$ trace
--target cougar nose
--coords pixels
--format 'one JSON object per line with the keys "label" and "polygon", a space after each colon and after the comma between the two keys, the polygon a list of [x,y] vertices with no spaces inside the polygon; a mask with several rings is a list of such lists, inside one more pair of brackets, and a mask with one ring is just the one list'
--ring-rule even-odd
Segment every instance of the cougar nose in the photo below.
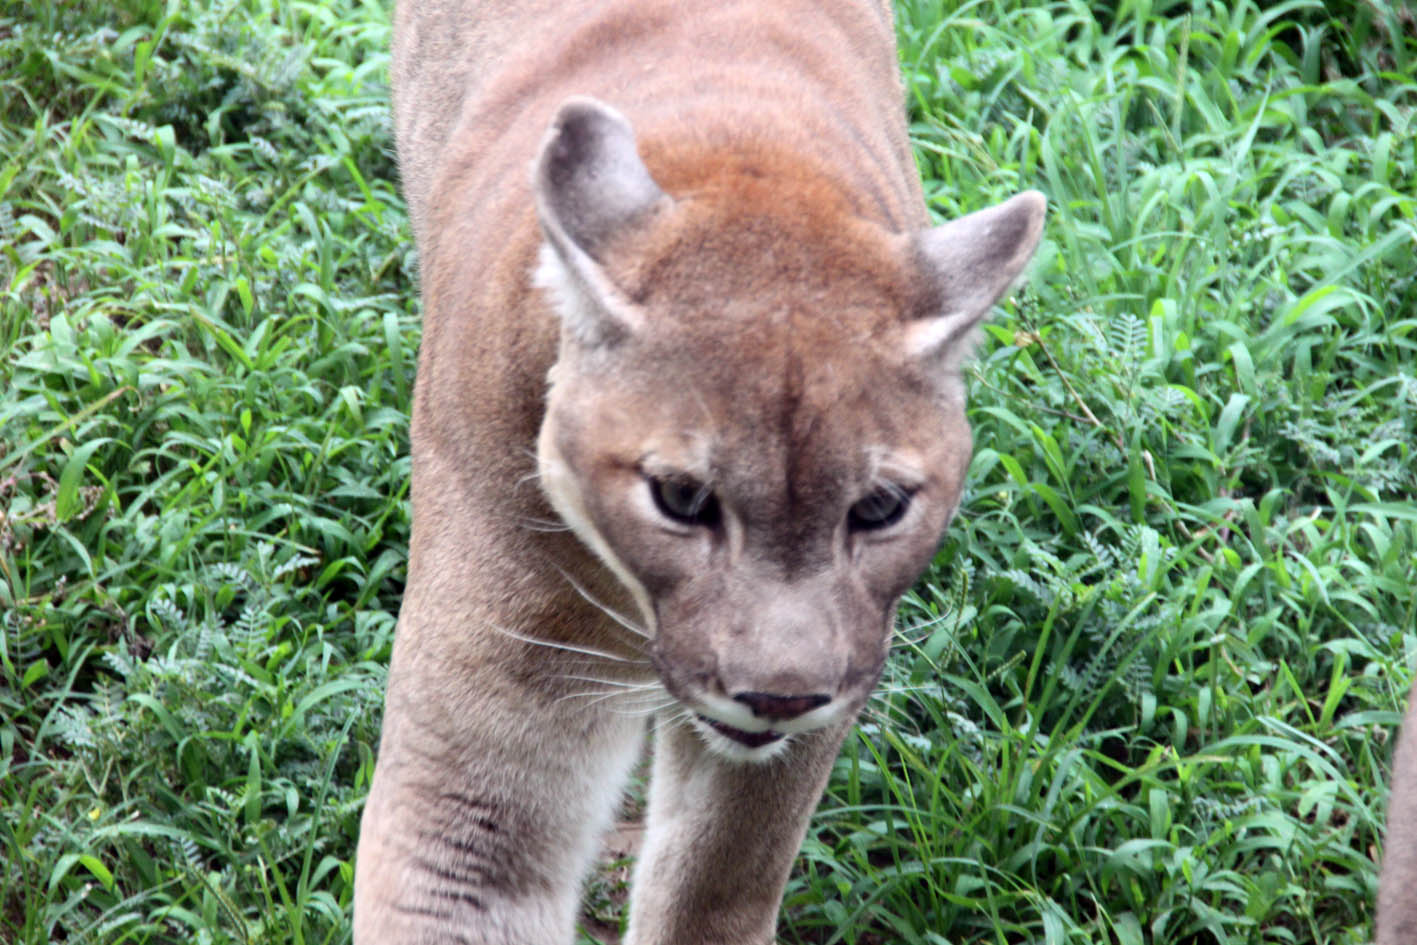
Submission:
{"label": "cougar nose", "polygon": [[815,694],[796,696],[787,696],[758,692],[743,692],[733,696],[734,700],[747,705],[756,717],[782,721],[795,718],[831,701],[831,696],[823,694]]}

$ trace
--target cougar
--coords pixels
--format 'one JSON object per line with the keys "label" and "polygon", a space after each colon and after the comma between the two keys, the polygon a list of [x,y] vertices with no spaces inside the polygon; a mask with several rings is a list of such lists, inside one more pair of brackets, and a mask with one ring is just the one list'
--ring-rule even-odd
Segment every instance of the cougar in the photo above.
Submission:
{"label": "cougar", "polygon": [[1387,831],[1377,904],[1376,945],[1417,945],[1417,686],[1414,686],[1395,752],[1387,819]]}
{"label": "cougar", "polygon": [[898,598],[926,568],[958,503],[972,448],[961,373],[976,325],[1022,272],[1040,237],[1046,201],[1034,191],[932,228],[907,139],[890,4],[882,0],[723,0],[694,6],[666,0],[400,0],[395,14],[392,80],[397,155],[419,258],[424,323],[411,430],[413,523],[407,584],[391,659],[381,744],[358,847],[354,936],[358,945],[570,943],[581,885],[649,728],[654,735],[645,838],[632,878],[627,943],[770,943],[790,867],[843,740],[884,667]]}

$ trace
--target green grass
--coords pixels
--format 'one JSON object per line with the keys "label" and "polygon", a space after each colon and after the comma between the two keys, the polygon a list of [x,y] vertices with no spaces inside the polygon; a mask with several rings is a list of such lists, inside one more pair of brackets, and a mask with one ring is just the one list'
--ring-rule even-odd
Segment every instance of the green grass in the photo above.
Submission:
{"label": "green grass", "polygon": [[5,7],[0,28],[0,332],[7,352],[0,372],[0,542],[0,811],[0,942],[322,942],[348,939],[352,852],[370,772],[407,534],[407,406],[417,332],[408,242],[386,137],[386,19],[380,5],[224,4],[204,10],[140,3]]}
{"label": "green grass", "polygon": [[[1362,942],[1369,939],[1390,744],[1417,643],[1417,22],[1404,6],[1363,2],[1046,4],[903,0],[899,18],[913,135],[931,206],[947,217],[1033,185],[1050,196],[1050,221],[1032,278],[990,325],[972,385],[977,451],[964,508],[932,570],[902,605],[902,643],[858,737],[849,741],[788,893],[782,935],[796,942]],[[8,943],[348,942],[353,848],[370,771],[407,540],[407,412],[418,334],[413,259],[387,136],[387,15],[380,0],[65,3],[0,0],[0,844],[0,941]]]}

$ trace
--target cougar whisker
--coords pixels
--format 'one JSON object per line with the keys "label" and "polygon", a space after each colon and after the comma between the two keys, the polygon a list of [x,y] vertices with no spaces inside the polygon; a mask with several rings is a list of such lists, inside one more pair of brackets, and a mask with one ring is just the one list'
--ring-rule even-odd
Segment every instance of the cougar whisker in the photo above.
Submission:
{"label": "cougar whisker", "polygon": [[932,618],[912,623],[906,626],[897,627],[890,640],[890,647],[919,645],[928,634],[927,632],[943,624],[947,617],[942,614]]}
{"label": "cougar whisker", "polygon": [[555,533],[571,531],[570,527],[560,520],[556,520],[528,517],[521,517],[518,521],[521,526],[527,530],[540,533]]}
{"label": "cougar whisker", "polygon": [[557,567],[557,571],[577,592],[584,599],[611,618],[614,622],[624,629],[646,640],[653,639],[648,631],[630,618],[600,601],[563,569]]}
{"label": "cougar whisker", "polygon": [[570,652],[605,660],[635,665],[648,665],[648,659],[627,657],[588,647],[557,641],[536,638],[521,634],[496,624],[488,623],[490,628],[506,636],[524,643]]}
{"label": "cougar whisker", "polygon": [[618,702],[610,711],[614,714],[630,717],[650,717],[658,714],[675,702],[671,697],[668,701],[650,702],[628,706]]}
{"label": "cougar whisker", "polygon": [[659,708],[650,708],[662,704],[663,696],[657,696],[652,700],[648,699],[653,693],[629,693],[617,690],[598,691],[589,690],[582,692],[570,693],[558,698],[555,703],[576,699],[588,699],[584,707],[593,706],[605,701],[614,700],[617,707],[640,707],[638,712],[626,714],[651,714]]}
{"label": "cougar whisker", "polygon": [[909,690],[895,689],[897,690],[882,690],[874,693],[861,710],[860,719],[869,720],[884,727],[890,727],[900,730],[904,723],[909,723],[910,729],[918,733],[920,726],[902,706],[895,706],[880,697],[891,692],[908,692]]}
{"label": "cougar whisker", "polygon": [[678,707],[675,711],[664,713],[660,716],[662,723],[670,726],[679,725],[691,727],[695,713],[681,702],[676,700],[669,708]]}
{"label": "cougar whisker", "polygon": [[662,690],[663,686],[658,680],[637,682],[629,682],[602,677],[567,674],[562,674],[557,677],[561,679],[589,682],[615,687],[622,690]]}

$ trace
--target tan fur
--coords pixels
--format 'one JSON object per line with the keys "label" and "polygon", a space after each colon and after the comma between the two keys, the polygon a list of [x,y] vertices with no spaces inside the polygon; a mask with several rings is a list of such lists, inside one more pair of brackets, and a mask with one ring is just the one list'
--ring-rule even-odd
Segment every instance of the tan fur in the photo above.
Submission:
{"label": "tan fur", "polygon": [[1377,904],[1376,945],[1417,945],[1417,686],[1414,686],[1395,752],[1387,817],[1387,832]]}
{"label": "tan fur", "polygon": [[[647,834],[633,888],[628,943],[768,943],[791,862],[843,738],[877,678],[887,651],[896,600],[926,566],[958,501],[971,446],[959,369],[973,327],[1022,269],[1039,237],[1044,204],[1036,193],[930,230],[906,137],[887,3],[727,0],[693,7],[657,0],[463,2],[400,0],[395,19],[394,102],[400,166],[420,255],[425,324],[413,414],[413,533],[408,582],[393,653],[379,763],[362,824],[354,901],[356,943],[568,943],[581,881],[652,715],[656,734]],[[701,487],[721,515],[684,520],[654,499],[665,482]],[[898,521],[867,527],[857,511],[907,492]]]}

